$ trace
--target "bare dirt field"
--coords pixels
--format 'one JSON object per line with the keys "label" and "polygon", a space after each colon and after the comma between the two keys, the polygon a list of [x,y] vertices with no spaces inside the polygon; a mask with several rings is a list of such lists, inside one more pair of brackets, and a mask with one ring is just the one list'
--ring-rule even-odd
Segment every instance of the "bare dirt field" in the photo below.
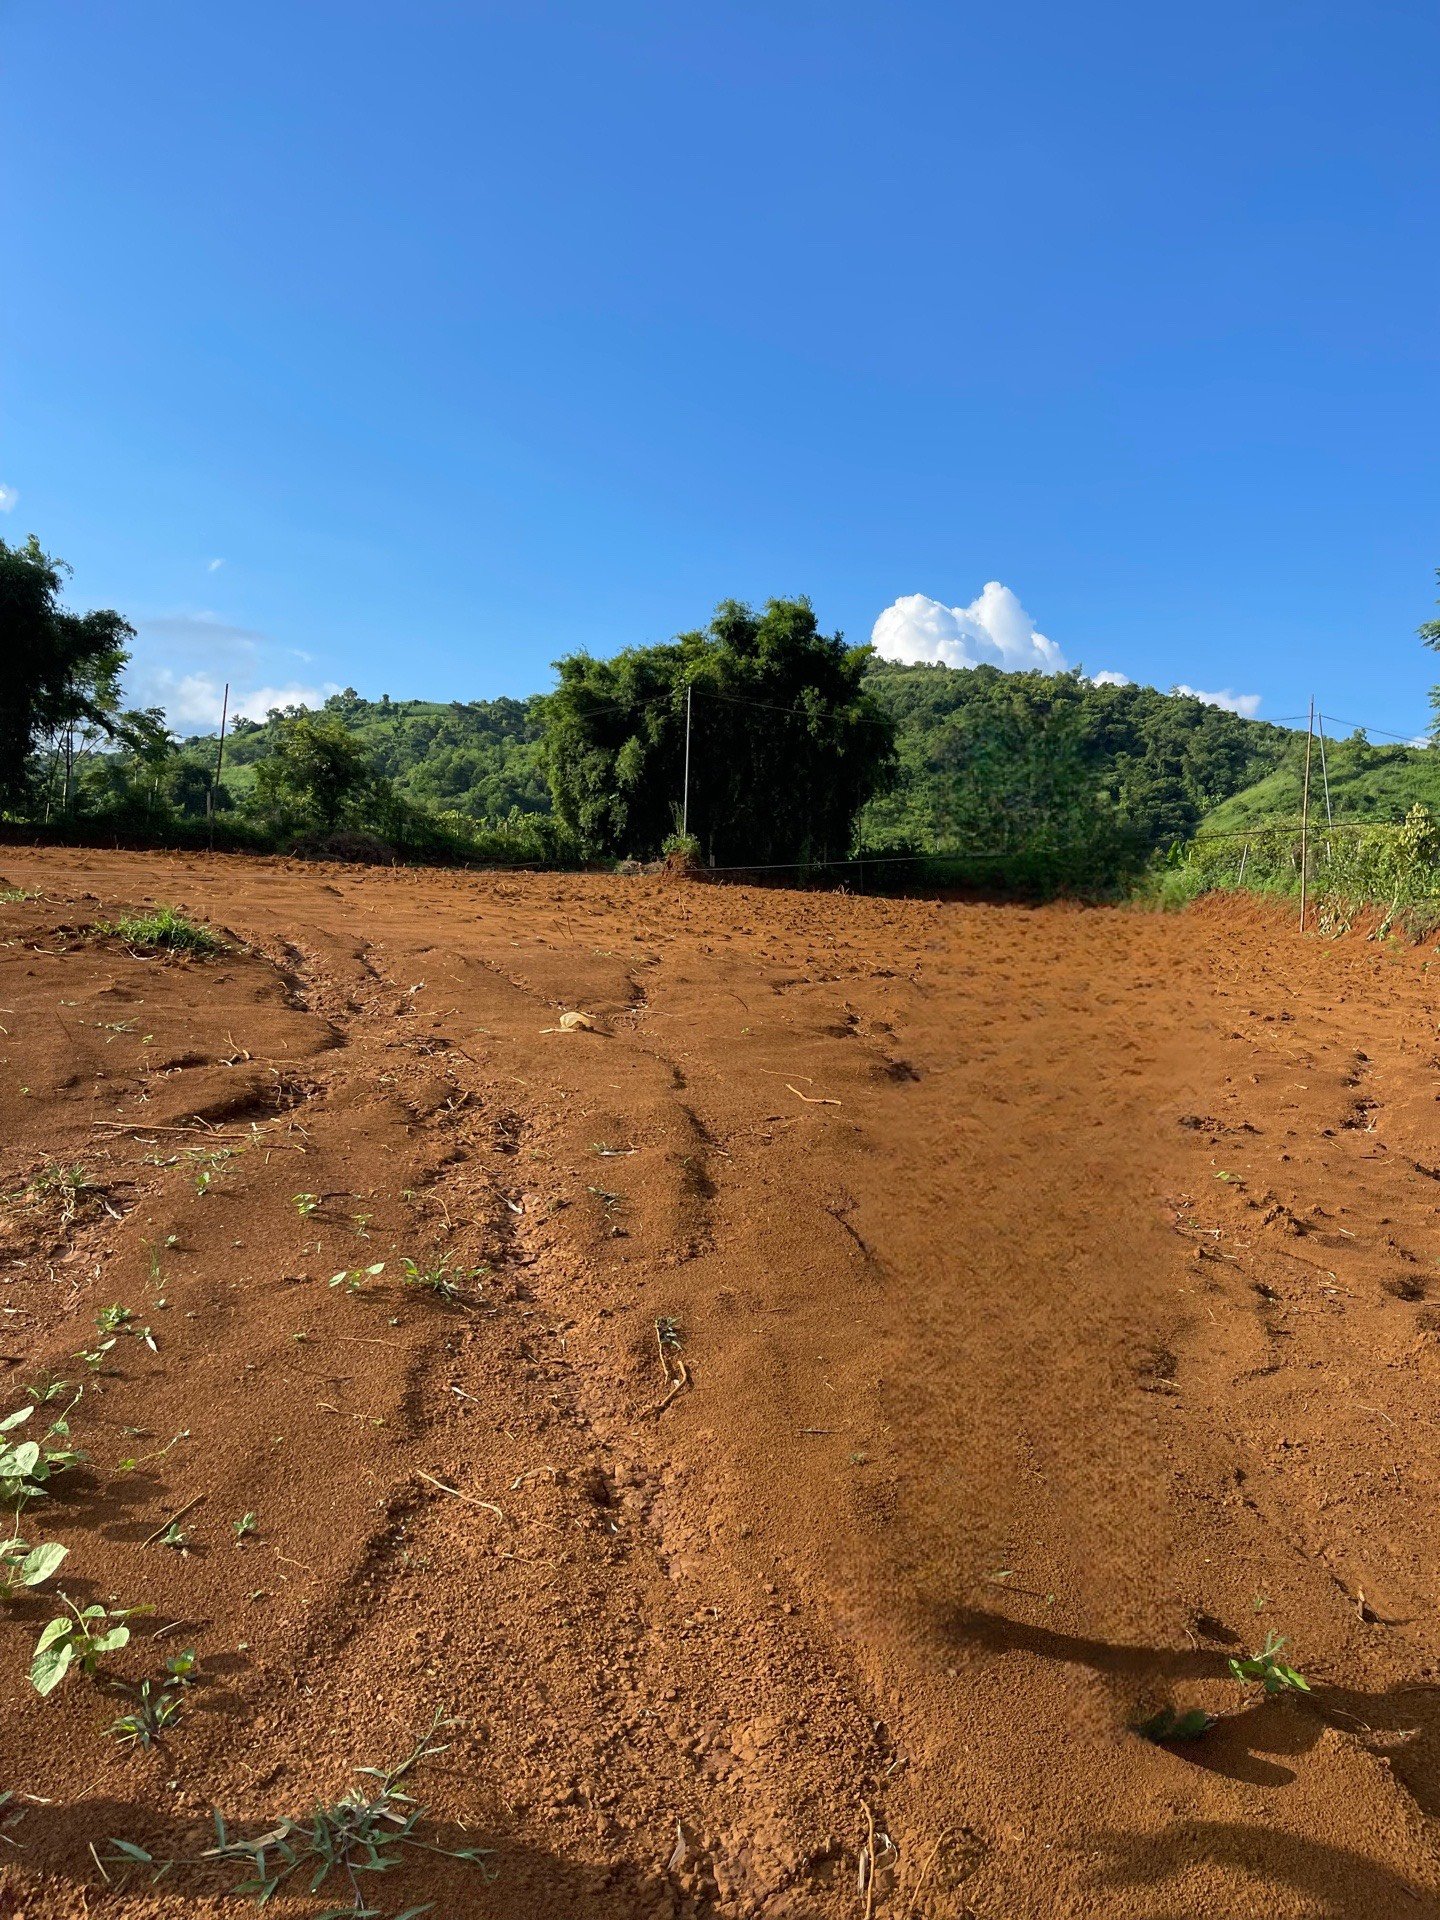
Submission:
{"label": "bare dirt field", "polygon": [[[417,1849],[365,1891],[377,1909],[524,1920],[697,1916],[1159,1920],[1440,1915],[1440,1542],[1432,1507],[1440,1472],[1440,1046],[1428,950],[1307,938],[1259,907],[1154,914],[893,902],[604,878],[353,871],[294,863],[7,849],[0,953],[0,1419],[48,1372],[85,1387],[70,1426],[86,1456],[22,1522],[71,1552],[51,1585],[0,1604],[0,1915],[234,1914],[235,1870],[201,1862],[213,1808],[253,1836],[404,1757],[441,1711],[447,1749],[406,1777],[433,1845],[490,1848],[489,1871]],[[26,1668],[57,1594],[152,1607],[125,1650],[39,1699]],[[104,1733],[132,1683],[190,1644],[201,1674],[162,1744],[130,1755]],[[150,958],[85,929],[150,902],[180,907],[224,934],[226,953],[200,962]],[[1314,1691],[1267,1701],[1226,1668],[1273,1629]],[[1203,1740],[1162,1748],[1130,1728],[1165,1704],[1225,1714]],[[158,1885],[114,1855],[115,1837],[179,1862]],[[276,1911],[348,1910],[339,1875]],[[462,1299],[404,1284],[406,1259],[449,1274]],[[132,1310],[92,1368],[97,1313]]]}

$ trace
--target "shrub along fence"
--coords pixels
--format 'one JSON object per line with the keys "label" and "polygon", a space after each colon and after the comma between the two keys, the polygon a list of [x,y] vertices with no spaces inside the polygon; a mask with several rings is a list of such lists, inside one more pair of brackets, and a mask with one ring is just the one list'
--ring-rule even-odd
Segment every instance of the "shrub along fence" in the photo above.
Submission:
{"label": "shrub along fence", "polygon": [[1236,888],[1299,898],[1303,884],[1311,909],[1305,921],[1323,931],[1342,931],[1366,907],[1377,906],[1383,910],[1382,931],[1398,918],[1419,929],[1440,918],[1440,827],[1427,807],[1417,802],[1400,822],[1335,822],[1303,832],[1300,823],[1285,823],[1198,837],[1173,851],[1158,875],[1158,890],[1165,905],[1179,905],[1211,890]]}

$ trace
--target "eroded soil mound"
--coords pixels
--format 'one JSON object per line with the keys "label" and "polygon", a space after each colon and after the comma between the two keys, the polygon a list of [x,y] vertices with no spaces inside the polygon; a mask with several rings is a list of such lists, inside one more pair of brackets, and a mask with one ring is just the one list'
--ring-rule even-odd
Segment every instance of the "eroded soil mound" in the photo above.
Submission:
{"label": "eroded soil mound", "polygon": [[[70,1548],[52,1582],[0,1606],[0,1914],[231,1914],[236,1872],[204,1861],[212,1806],[252,1837],[402,1758],[441,1712],[447,1749],[406,1777],[433,1845],[490,1848],[489,1871],[415,1849],[364,1892],[386,1914],[431,1900],[441,1916],[1025,1917],[1378,1916],[1440,1914],[1440,1684],[1436,1664],[1440,1141],[1435,996],[1423,953],[1305,939],[1262,914],[1025,911],[690,887],[644,878],[419,875],[201,858],[6,851],[0,931],[0,1419],[65,1379],[73,1444],[88,1454],[23,1515],[23,1535]],[[150,1605],[127,1648],[39,1699],[25,1670],[59,1588],[78,1604]],[[193,1645],[200,1675],[160,1744],[129,1755],[103,1731],[128,1704],[118,1692]],[[180,907],[224,934],[219,958],[162,958],[84,930],[151,903]],[[1275,1630],[1313,1691],[1269,1700],[1226,1669]],[[1153,1746],[1130,1727],[1165,1705],[1224,1715],[1200,1741]],[[115,1837],[179,1864],[158,1885],[114,1855]],[[336,1877],[277,1909],[316,1914],[352,1901]]]}

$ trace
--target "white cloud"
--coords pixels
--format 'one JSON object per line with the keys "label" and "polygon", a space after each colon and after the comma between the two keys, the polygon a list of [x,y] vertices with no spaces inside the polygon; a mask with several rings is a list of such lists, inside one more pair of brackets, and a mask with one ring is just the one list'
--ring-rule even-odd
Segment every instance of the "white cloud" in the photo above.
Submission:
{"label": "white cloud", "polygon": [[1214,692],[1206,692],[1180,682],[1172,689],[1176,693],[1194,698],[1203,703],[1227,710],[1240,716],[1253,719],[1257,717],[1262,699],[1260,694],[1237,694],[1227,689]]}
{"label": "white cloud", "polygon": [[272,709],[299,705],[314,709],[322,707],[326,698],[343,690],[337,682],[326,682],[318,686],[292,683],[281,686],[260,687],[247,693],[232,693],[231,708],[232,715],[260,720]]}
{"label": "white cloud", "polygon": [[0,483],[0,512],[8,513],[12,511],[18,502],[19,497],[18,492],[14,487]]}
{"label": "white cloud", "polygon": [[[906,664],[937,663],[960,669],[987,663],[1008,670],[1066,671],[1069,664],[1058,645],[1040,632],[1014,592],[993,580],[969,606],[950,606],[922,594],[900,596],[879,614],[872,631],[872,642],[880,658]],[[1173,691],[1248,718],[1257,718],[1262,698],[1259,694],[1238,694],[1228,689],[1209,692],[1180,683]],[[1095,686],[1123,686],[1133,684],[1129,675],[1107,669],[1091,677]]]}
{"label": "white cloud", "polygon": [[1034,669],[1046,672],[1065,672],[1068,664],[1057,645],[1041,634],[1013,591],[993,580],[968,607],[951,607],[920,593],[899,598],[881,612],[872,630],[872,642],[881,658],[908,664],[928,662],[960,667],[989,664],[1006,669]]}
{"label": "white cloud", "polygon": [[206,564],[206,571],[212,574],[217,572],[224,566],[225,562],[222,557],[217,557],[209,560]]}
{"label": "white cloud", "polygon": [[[172,729],[183,734],[217,729],[221,721],[225,683],[223,677],[204,672],[178,674],[163,667],[151,667],[141,677],[144,684],[131,695],[143,704],[162,706]],[[231,686],[228,717],[263,720],[270,709],[301,705],[318,710],[328,696],[342,690],[335,682],[312,685],[292,683],[249,688]]]}
{"label": "white cloud", "polygon": [[303,681],[294,677],[294,650],[261,632],[230,623],[210,609],[189,609],[139,618],[133,662],[126,679],[127,703],[163,708],[171,728],[183,734],[211,730],[219,727],[225,684],[231,685],[229,716],[262,720],[270,708],[297,705],[320,708],[329,695],[341,690],[338,683],[307,676]]}

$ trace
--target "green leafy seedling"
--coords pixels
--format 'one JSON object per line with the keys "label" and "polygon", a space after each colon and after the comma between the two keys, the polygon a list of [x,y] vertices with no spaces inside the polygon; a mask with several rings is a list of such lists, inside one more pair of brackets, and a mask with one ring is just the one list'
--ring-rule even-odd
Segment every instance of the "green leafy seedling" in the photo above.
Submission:
{"label": "green leafy seedling", "polygon": [[[70,1382],[47,1371],[23,1389],[26,1399],[34,1406],[42,1406],[62,1397],[70,1390]],[[81,1396],[78,1391],[71,1402],[71,1408]]]}
{"label": "green leafy seedling", "polygon": [[1187,1741],[1201,1738],[1216,1722],[1217,1716],[1198,1708],[1180,1712],[1166,1706],[1135,1726],[1134,1731],[1152,1742]]}
{"label": "green leafy seedling", "polygon": [[95,1323],[99,1338],[93,1348],[82,1350],[80,1355],[93,1372],[98,1371],[107,1357],[114,1349],[122,1332],[138,1338],[153,1352],[158,1352],[158,1346],[151,1328],[147,1325],[137,1323],[133,1310],[116,1302],[97,1313]]}
{"label": "green leafy seedling", "polygon": [[314,1193],[303,1192],[292,1195],[292,1202],[301,1218],[307,1218],[315,1213],[321,1205],[320,1197]]}
{"label": "green leafy seedling", "polygon": [[459,1282],[478,1280],[487,1270],[483,1267],[466,1270],[452,1269],[443,1261],[432,1267],[423,1267],[408,1256],[403,1259],[402,1285],[419,1290],[427,1290],[449,1303],[460,1306],[472,1305],[461,1290]]}
{"label": "green leafy seedling", "polygon": [[1309,1693],[1309,1683],[1298,1671],[1281,1661],[1279,1656],[1286,1643],[1285,1638],[1272,1632],[1267,1635],[1264,1646],[1258,1653],[1242,1658],[1231,1658],[1228,1663],[1230,1673],[1241,1685],[1259,1681],[1267,1696],[1294,1691]]}
{"label": "green leafy seedling", "polygon": [[385,1266],[385,1262],[377,1262],[366,1267],[341,1270],[331,1277],[328,1284],[332,1289],[343,1287],[346,1292],[352,1294],[359,1294],[363,1289],[367,1280],[383,1273]]}
{"label": "green leafy seedling", "polygon": [[233,1523],[233,1529],[237,1544],[243,1545],[246,1540],[257,1536],[259,1531],[257,1517],[253,1511],[247,1511]]}
{"label": "green leafy seedling", "polygon": [[158,1537],[158,1543],[183,1553],[188,1552],[191,1543],[189,1535],[182,1529],[177,1521],[172,1521]]}
{"label": "green leafy seedling", "polygon": [[165,1660],[165,1674],[167,1683],[175,1686],[186,1687],[193,1683],[198,1665],[198,1657],[194,1648],[187,1648]]}
{"label": "green leafy seedling", "polygon": [[53,1447],[50,1443],[54,1438],[69,1439],[68,1409],[52,1423],[43,1440],[6,1441],[5,1436],[15,1431],[31,1418],[36,1408],[28,1405],[0,1420],[0,1502],[15,1507],[28,1500],[43,1496],[51,1477],[81,1462],[86,1456],[71,1447]]}
{"label": "green leafy seedling", "polygon": [[127,1645],[131,1636],[127,1621],[136,1615],[152,1611],[149,1607],[111,1609],[98,1602],[79,1610],[63,1591],[60,1596],[68,1612],[51,1619],[42,1631],[33,1654],[29,1677],[37,1692],[47,1697],[61,1682],[74,1664],[89,1676],[94,1676],[102,1657]]}
{"label": "green leafy seedling", "polygon": [[21,1590],[35,1588],[54,1575],[68,1554],[69,1549],[57,1543],[45,1543],[30,1549],[19,1537],[13,1537],[0,1546],[0,1599],[9,1599]]}

